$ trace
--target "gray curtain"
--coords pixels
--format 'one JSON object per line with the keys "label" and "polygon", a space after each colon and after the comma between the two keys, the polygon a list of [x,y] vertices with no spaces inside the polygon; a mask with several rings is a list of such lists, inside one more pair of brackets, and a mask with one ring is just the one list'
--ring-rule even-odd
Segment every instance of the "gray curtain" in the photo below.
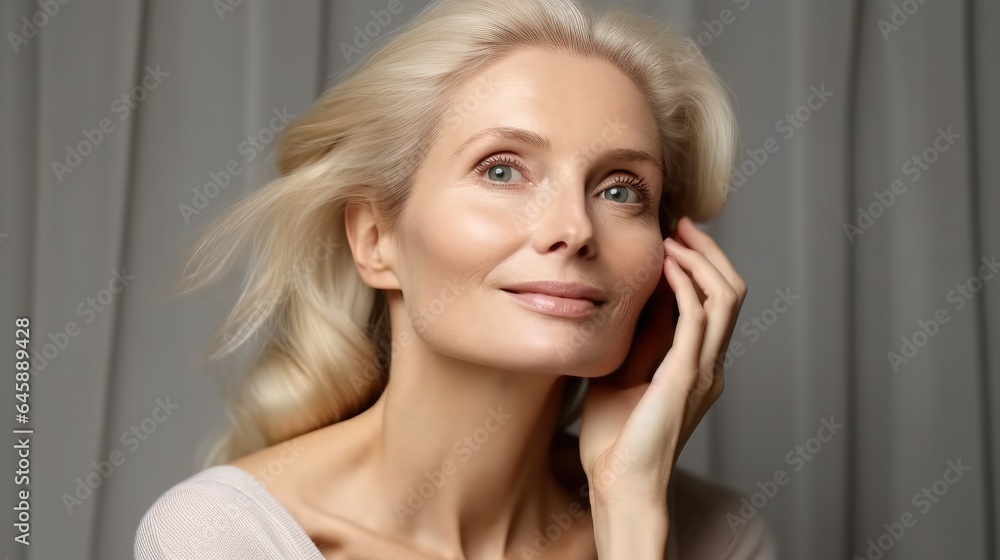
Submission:
{"label": "gray curtain", "polygon": [[[830,2],[789,0],[633,1],[622,3],[673,22],[702,46],[737,98],[743,146],[734,196],[723,215],[708,226],[751,286],[731,348],[726,391],[686,449],[681,465],[742,491],[777,535],[784,558],[875,558],[880,546],[886,558],[997,558],[1000,455],[1000,287],[994,258],[1000,251],[1000,158],[1000,113],[996,101],[1000,78],[1000,3],[995,0],[863,0]],[[384,0],[277,3],[232,0],[160,2],[20,0],[0,3],[0,27],[8,41],[0,49],[0,334],[0,364],[10,373],[15,360],[15,318],[29,316],[32,363],[29,424],[16,421],[13,372],[3,382],[4,424],[0,521],[4,536],[1,554],[12,559],[128,558],[138,518],[164,490],[195,472],[194,450],[224,419],[218,377],[238,373],[243,363],[205,367],[201,354],[232,300],[240,277],[193,297],[171,298],[189,244],[213,218],[274,175],[273,135],[359,58],[377,45],[424,6],[426,0],[404,0],[388,22],[371,13],[389,6]],[[26,426],[30,433],[30,548],[14,543],[17,441]],[[376,38],[367,47],[357,34],[366,30]]]}

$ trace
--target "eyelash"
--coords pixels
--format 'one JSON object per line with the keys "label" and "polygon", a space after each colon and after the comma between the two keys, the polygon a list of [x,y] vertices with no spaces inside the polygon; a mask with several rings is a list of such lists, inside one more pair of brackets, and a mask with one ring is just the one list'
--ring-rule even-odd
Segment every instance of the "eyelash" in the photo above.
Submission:
{"label": "eyelash", "polygon": [[[627,175],[620,175],[613,180],[616,184],[608,186],[605,190],[623,184],[632,188],[636,191],[641,200],[640,204],[648,203],[652,198],[649,186],[643,179]],[[497,156],[492,156],[482,161],[475,169],[478,177],[492,167],[498,165],[507,165],[516,168],[524,174],[524,170],[517,160],[505,155],[499,155]]]}

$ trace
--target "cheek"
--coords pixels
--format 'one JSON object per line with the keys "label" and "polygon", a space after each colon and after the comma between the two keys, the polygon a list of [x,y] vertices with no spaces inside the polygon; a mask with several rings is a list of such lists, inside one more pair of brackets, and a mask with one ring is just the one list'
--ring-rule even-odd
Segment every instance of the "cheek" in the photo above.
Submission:
{"label": "cheek", "polygon": [[502,209],[463,199],[457,196],[443,197],[419,211],[421,223],[410,229],[411,235],[406,244],[413,249],[410,258],[422,261],[408,263],[430,277],[446,276],[454,280],[469,281],[481,280],[510,254],[516,239],[508,212]]}
{"label": "cheek", "polygon": [[476,301],[488,286],[486,281],[493,270],[508,257],[516,240],[512,232],[513,224],[507,212],[462,200],[458,195],[437,197],[425,204],[415,205],[408,221],[402,245],[403,276],[401,280],[407,308],[414,331],[428,342],[448,338],[454,341],[458,333],[467,332],[478,313]]}
{"label": "cheek", "polygon": [[627,289],[634,293],[637,304],[640,308],[649,298],[664,275],[664,266],[665,252],[661,239],[656,235],[653,239],[646,239],[643,243],[635,245],[639,249],[630,253],[628,271],[624,276]]}
{"label": "cheek", "polygon": [[619,302],[613,313],[616,320],[607,325],[606,337],[624,357],[643,309],[663,276],[664,250],[658,232],[651,235],[645,234],[633,237],[628,243],[622,242],[614,258],[615,296]]}
{"label": "cheek", "polygon": [[622,314],[626,316],[637,316],[642,307],[654,291],[663,274],[665,251],[660,233],[652,228],[634,228],[610,232],[609,239],[613,248],[613,255],[609,256],[610,270],[615,282],[615,295],[620,298],[627,309]]}

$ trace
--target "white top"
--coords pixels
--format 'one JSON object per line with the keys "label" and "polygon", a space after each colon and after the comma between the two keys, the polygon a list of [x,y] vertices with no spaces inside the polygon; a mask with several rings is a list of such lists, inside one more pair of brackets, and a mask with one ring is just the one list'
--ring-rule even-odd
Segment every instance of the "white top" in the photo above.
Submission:
{"label": "white top", "polygon": [[[177,484],[162,495],[145,514],[139,523],[134,546],[135,560],[270,560],[275,559],[324,560],[324,556],[292,516],[250,473],[231,465],[218,465],[204,470]],[[680,560],[682,551],[684,560],[719,559],[748,560],[774,560],[777,556],[773,538],[758,513],[745,524],[734,524],[727,514],[739,515],[739,495],[678,469],[672,477],[669,508],[671,523],[667,560]],[[677,518],[684,515],[679,532]]]}

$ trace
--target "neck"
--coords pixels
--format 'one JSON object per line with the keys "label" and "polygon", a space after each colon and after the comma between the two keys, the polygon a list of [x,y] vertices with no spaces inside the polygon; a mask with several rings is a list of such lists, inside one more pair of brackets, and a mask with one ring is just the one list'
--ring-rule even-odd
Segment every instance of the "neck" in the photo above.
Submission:
{"label": "neck", "polygon": [[559,492],[550,464],[550,450],[563,398],[564,378],[554,375],[508,371],[467,362],[435,352],[409,330],[410,337],[393,332],[394,347],[388,385],[379,400],[362,415],[371,429],[370,464],[386,506],[391,509],[395,532],[453,557],[502,557],[512,539],[536,529]]}

